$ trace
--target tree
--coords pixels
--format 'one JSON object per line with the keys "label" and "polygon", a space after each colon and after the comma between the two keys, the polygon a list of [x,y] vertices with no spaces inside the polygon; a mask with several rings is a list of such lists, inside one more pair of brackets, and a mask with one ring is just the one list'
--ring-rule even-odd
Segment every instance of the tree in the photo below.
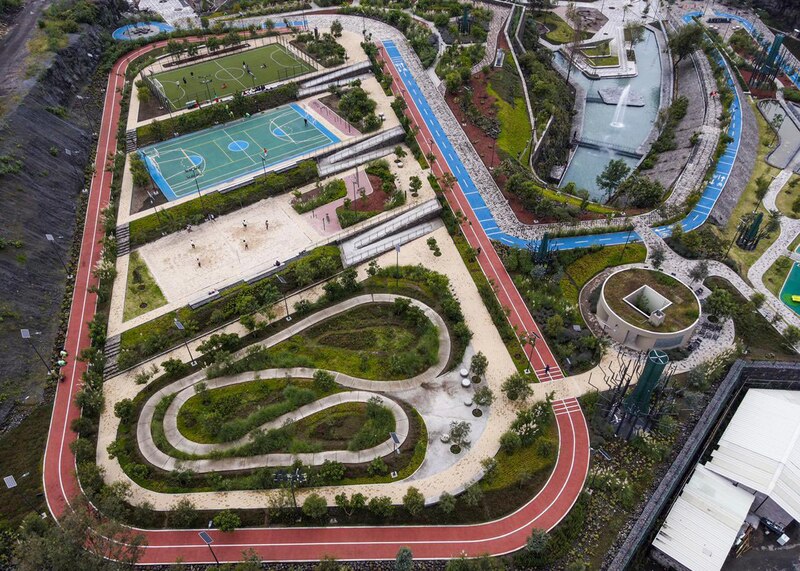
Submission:
{"label": "tree", "polygon": [[495,400],[495,396],[492,390],[487,386],[482,386],[475,390],[473,397],[473,401],[477,406],[484,407],[489,407]]}
{"label": "tree", "polygon": [[661,199],[665,191],[664,187],[660,182],[651,180],[647,177],[639,173],[634,173],[623,181],[617,189],[620,196],[624,196],[628,204],[637,208],[646,208],[655,206]]}
{"label": "tree", "polygon": [[512,401],[525,401],[532,395],[533,391],[530,385],[528,378],[518,372],[513,374],[504,381],[502,385],[502,389],[508,399]]}
{"label": "tree", "polygon": [[348,517],[352,515],[356,509],[362,509],[366,504],[366,497],[360,493],[356,493],[349,497],[344,493],[340,493],[335,496],[335,502],[338,507],[343,510]]}
{"label": "tree", "polygon": [[118,402],[114,405],[114,412],[116,416],[120,419],[122,423],[127,423],[134,411],[134,405],[131,399],[123,399]]}
{"label": "tree", "polygon": [[486,372],[488,368],[488,360],[482,352],[478,352],[471,358],[470,367],[471,372],[476,375],[482,377]]}
{"label": "tree", "polygon": [[571,41],[567,48],[568,70],[568,74],[566,80],[568,84],[576,55],[580,48],[580,44],[583,38],[583,33],[584,21],[579,12],[574,2],[568,2],[566,9],[566,13],[567,19],[572,29],[572,36]]}
{"label": "tree", "polygon": [[313,519],[320,519],[326,516],[328,512],[326,500],[318,494],[312,493],[306,497],[302,505],[302,510],[303,514]]}
{"label": "tree", "polygon": [[169,513],[169,524],[174,527],[183,528],[190,527],[195,524],[198,514],[195,504],[186,498],[184,498],[177,501],[172,507]]}
{"label": "tree", "polygon": [[452,495],[444,491],[439,497],[438,506],[441,511],[446,514],[452,513],[454,511],[456,504],[456,498]]}
{"label": "tree", "polygon": [[415,197],[422,188],[422,182],[419,176],[414,175],[409,178],[409,188]]}
{"label": "tree", "polygon": [[468,448],[469,447],[468,440],[471,430],[471,426],[468,422],[462,421],[451,421],[449,434],[451,443],[456,446]]}
{"label": "tree", "polygon": [[628,176],[630,172],[630,167],[621,159],[614,159],[609,161],[603,171],[596,178],[596,183],[598,187],[606,193],[609,200],[619,186]]}
{"label": "tree", "polygon": [[394,509],[391,499],[387,496],[379,496],[370,499],[367,505],[368,510],[376,516],[383,518],[389,517],[393,513]]}
{"label": "tree", "polygon": [[412,551],[407,547],[401,547],[398,551],[395,561],[395,571],[412,571],[414,568]]}
{"label": "tree", "polygon": [[492,457],[487,457],[481,460],[481,465],[484,471],[483,479],[488,482],[490,482],[496,477],[498,469],[498,463],[496,459]]}
{"label": "tree", "polygon": [[99,519],[82,498],[75,498],[71,507],[55,526],[48,517],[46,525],[27,525],[22,528],[13,553],[14,568],[20,571],[38,571],[44,569],[79,569],[83,571],[113,571],[132,568],[138,561],[146,544],[144,536],[108,518]]}
{"label": "tree", "polygon": [[766,301],[766,295],[760,292],[754,292],[750,299],[751,302],[756,310],[760,309]]}
{"label": "tree", "polygon": [[267,31],[270,32],[275,29],[275,23],[272,19],[268,18],[264,21],[264,26]]}
{"label": "tree", "polygon": [[410,486],[403,498],[403,504],[406,510],[414,517],[423,511],[425,499],[424,496],[416,487]]}
{"label": "tree", "polygon": [[471,507],[475,507],[480,503],[483,498],[483,492],[478,483],[474,483],[468,487],[465,491],[463,498],[466,505]]}
{"label": "tree", "polygon": [[694,24],[689,24],[679,28],[675,33],[670,36],[669,43],[669,47],[673,54],[677,57],[676,64],[699,48],[700,48],[704,40],[704,34],[703,29],[700,25]]}
{"label": "tree", "polygon": [[666,254],[663,248],[659,246],[653,249],[650,259],[653,265],[658,270],[662,265],[666,257]]}
{"label": "tree", "polygon": [[695,264],[689,272],[689,276],[693,282],[703,282],[707,278],[709,274],[709,269],[707,260],[702,260]]}
{"label": "tree", "polygon": [[636,44],[641,43],[645,38],[645,29],[643,25],[638,22],[629,22],[624,25],[624,30],[626,34],[630,40],[632,50]]}
{"label": "tree", "polygon": [[521,436],[517,433],[513,431],[506,431],[500,438],[500,449],[507,454],[511,454],[517,451],[522,445]]}
{"label": "tree", "polygon": [[327,392],[332,390],[335,386],[335,378],[333,374],[324,370],[319,369],[314,372],[313,377],[314,385],[316,389],[322,392]]}
{"label": "tree", "polygon": [[224,532],[233,532],[241,523],[239,516],[230,510],[223,510],[213,517],[213,525],[221,531]]}
{"label": "tree", "polygon": [[332,22],[330,27],[330,31],[333,36],[338,38],[342,35],[343,27],[340,21],[337,19]]}
{"label": "tree", "polygon": [[705,303],[706,311],[711,315],[723,321],[735,315],[738,309],[738,305],[732,294],[728,290],[717,288],[712,291],[711,295],[707,298]]}
{"label": "tree", "polygon": [[784,329],[783,334],[787,342],[793,347],[800,342],[800,328],[793,325],[789,325]]}
{"label": "tree", "polygon": [[531,534],[527,539],[525,549],[532,554],[537,555],[544,553],[548,546],[549,540],[549,536],[546,530],[534,528]]}
{"label": "tree", "polygon": [[759,202],[763,200],[767,193],[769,189],[770,181],[766,177],[762,175],[757,178],[755,182],[756,187],[755,190],[755,194],[756,198]]}

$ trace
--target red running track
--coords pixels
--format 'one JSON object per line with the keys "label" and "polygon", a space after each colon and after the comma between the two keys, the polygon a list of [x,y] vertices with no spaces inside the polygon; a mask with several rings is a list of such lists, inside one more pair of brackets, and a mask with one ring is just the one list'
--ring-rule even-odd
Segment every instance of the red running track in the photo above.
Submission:
{"label": "red running track", "polygon": [[[380,527],[250,528],[227,533],[211,530],[215,553],[221,561],[239,561],[243,551],[251,547],[266,561],[302,561],[317,560],[328,554],[342,560],[373,560],[394,558],[399,546],[409,546],[417,559],[442,559],[461,555],[506,554],[522,547],[532,528],[551,529],[568,513],[580,493],[588,470],[589,440],[586,423],[576,399],[554,402],[560,446],[555,468],[541,491],[526,504],[508,516],[486,523],[471,525]],[[65,347],[71,356],[63,370],[67,379],[57,389],[45,453],[43,475],[45,494],[50,511],[58,518],[68,509],[71,501],[82,493],[75,474],[75,459],[68,446],[78,437],[68,427],[80,412],[74,402],[86,366],[75,358],[89,345],[88,324],[95,314],[96,295],[88,291],[95,281],[90,271],[100,256],[102,234],[101,211],[109,201],[111,185],[111,165],[115,149],[125,71],[133,59],[161,44],[151,44],[128,54],[116,62],[109,76],[99,137],[95,176],[92,181]],[[456,210],[461,210],[471,223],[463,227],[470,245],[481,248],[480,264],[487,277],[494,282],[500,302],[511,309],[510,320],[520,331],[540,331],[460,190],[456,187],[446,196]],[[187,563],[213,563],[209,550],[198,536],[198,530],[136,530],[146,535],[147,544],[140,563],[169,564],[180,558]],[[534,348],[532,360],[537,371],[549,364],[552,378],[561,378],[561,373],[549,349],[542,340]],[[424,139],[427,131],[411,101],[409,107]],[[436,161],[434,168],[440,175],[444,159]]]}

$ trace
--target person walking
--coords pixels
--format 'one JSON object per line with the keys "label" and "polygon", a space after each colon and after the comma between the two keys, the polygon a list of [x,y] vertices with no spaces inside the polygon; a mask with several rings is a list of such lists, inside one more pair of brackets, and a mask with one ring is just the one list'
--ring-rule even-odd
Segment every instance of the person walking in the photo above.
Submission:
{"label": "person walking", "polygon": [[246,228],[247,228],[247,226],[246,219],[243,219],[242,222],[243,227]]}
{"label": "person walking", "polygon": [[201,267],[201,262],[199,257],[196,258],[196,259],[198,267]]}
{"label": "person walking", "polygon": [[193,240],[190,240],[190,244],[192,249],[195,249],[196,248],[195,244]]}
{"label": "person walking", "polygon": [[265,229],[268,230],[269,228],[269,222],[267,218],[265,221]]}
{"label": "person walking", "polygon": [[248,244],[246,240],[247,239],[243,239],[242,241],[245,249],[246,251],[248,248]]}

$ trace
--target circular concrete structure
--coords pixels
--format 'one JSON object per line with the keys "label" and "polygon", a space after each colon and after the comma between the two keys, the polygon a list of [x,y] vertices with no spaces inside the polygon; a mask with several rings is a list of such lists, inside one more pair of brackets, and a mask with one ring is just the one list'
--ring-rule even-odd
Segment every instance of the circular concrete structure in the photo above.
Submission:
{"label": "circular concrete structure", "polygon": [[613,273],[603,282],[597,304],[597,318],[605,333],[615,341],[635,350],[668,349],[684,346],[690,339],[699,321],[700,313],[700,303],[695,293],[679,280],[662,272],[644,269],[627,269]]}

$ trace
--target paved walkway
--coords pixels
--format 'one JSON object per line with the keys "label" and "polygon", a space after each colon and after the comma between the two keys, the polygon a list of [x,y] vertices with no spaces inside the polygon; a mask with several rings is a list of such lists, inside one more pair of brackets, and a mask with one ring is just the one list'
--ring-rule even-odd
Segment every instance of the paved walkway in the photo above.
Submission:
{"label": "paved walkway", "polygon": [[[190,469],[197,473],[221,472],[266,467],[290,466],[294,462],[299,460],[305,465],[317,466],[326,461],[335,461],[347,464],[363,463],[392,454],[396,446],[391,438],[371,448],[356,451],[340,450],[295,454],[283,453],[190,460],[180,460],[161,451],[153,441],[151,426],[156,405],[168,394],[177,394],[167,410],[163,421],[165,435],[169,443],[179,451],[195,455],[206,455],[233,450],[252,442],[256,432],[279,428],[330,408],[347,403],[364,403],[377,396],[391,412],[395,419],[395,432],[398,437],[398,446],[405,442],[409,432],[409,421],[404,409],[395,401],[367,391],[348,391],[328,396],[285,414],[252,430],[247,436],[232,442],[215,444],[201,444],[185,438],[179,431],[177,420],[180,407],[195,394],[195,383],[181,383],[182,388],[176,393],[177,385],[170,385],[150,398],[143,409],[137,428],[137,437],[140,451],[148,462],[164,470]],[[314,370],[308,370],[293,372],[287,369],[271,369],[228,377],[206,380],[209,390],[260,379],[280,378],[287,374],[294,378],[311,378]]]}

